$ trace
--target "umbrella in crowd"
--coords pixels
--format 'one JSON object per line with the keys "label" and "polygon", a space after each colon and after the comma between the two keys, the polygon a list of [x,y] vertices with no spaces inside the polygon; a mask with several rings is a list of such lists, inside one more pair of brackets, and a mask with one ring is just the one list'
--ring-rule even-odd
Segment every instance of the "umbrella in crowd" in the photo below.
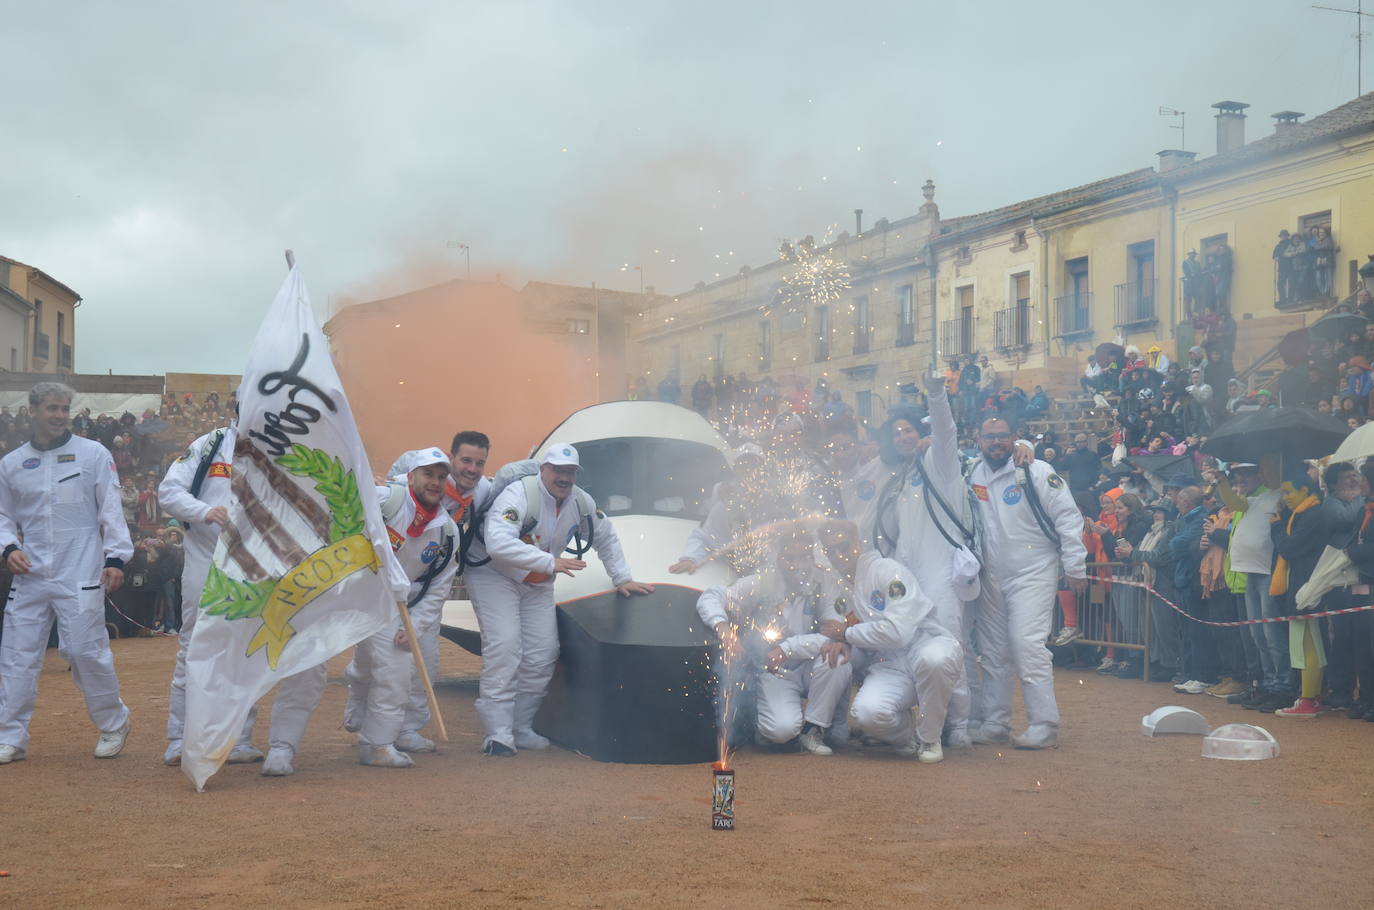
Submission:
{"label": "umbrella in crowd", "polygon": [[1312,459],[1324,457],[1337,450],[1350,431],[1339,419],[1303,408],[1279,407],[1244,412],[1224,422],[1201,447],[1203,451],[1225,461],[1255,462],[1263,455],[1278,454],[1291,458]]}
{"label": "umbrella in crowd", "polygon": [[1191,453],[1182,455],[1162,454],[1152,454],[1131,456],[1126,459],[1128,463],[1142,468],[1146,473],[1161,478],[1177,477],[1197,481],[1201,479],[1196,467],[1193,455]]}
{"label": "umbrella in crowd", "polygon": [[1110,342],[1105,342],[1098,345],[1095,351],[1095,357],[1099,365],[1104,369],[1113,363],[1124,368],[1125,364],[1125,350],[1121,345]]}
{"label": "umbrella in crowd", "polygon": [[1368,321],[1365,317],[1352,313],[1333,313],[1320,319],[1307,329],[1311,338],[1320,341],[1340,342],[1353,333],[1363,333]]}
{"label": "umbrella in crowd", "polygon": [[1361,458],[1374,457],[1374,422],[1367,423],[1353,431],[1341,444],[1332,457],[1332,462],[1353,461]]}
{"label": "umbrella in crowd", "polygon": [[1283,337],[1277,346],[1278,353],[1286,365],[1291,366],[1305,364],[1308,360],[1311,347],[1311,341],[1308,329],[1304,328],[1291,331]]}

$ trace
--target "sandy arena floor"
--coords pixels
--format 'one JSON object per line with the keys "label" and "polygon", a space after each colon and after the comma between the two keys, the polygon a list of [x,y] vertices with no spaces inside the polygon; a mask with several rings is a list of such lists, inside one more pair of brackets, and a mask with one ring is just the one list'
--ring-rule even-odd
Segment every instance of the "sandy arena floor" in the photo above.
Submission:
{"label": "sandy arena floor", "polygon": [[[440,697],[453,741],[409,771],[357,766],[351,737],[338,726],[343,699],[339,659],[292,778],[263,780],[256,766],[228,766],[198,795],[179,771],[161,766],[172,639],[119,640],[114,653],[135,726],[124,755],[102,763],[89,755],[96,738],[62,660],[50,650],[41,683],[29,759],[0,770],[0,906],[398,906],[751,907],[766,906],[1156,908],[1368,907],[1374,902],[1374,725],[1333,716],[1307,720],[1263,719],[1284,749],[1279,760],[1250,763],[1203,760],[1197,737],[1141,738],[1138,719],[1161,703],[1197,706],[1213,724],[1258,718],[1214,699],[1174,695],[1167,687],[1061,671],[1057,682],[1067,727],[1060,750],[1038,754],[979,747],[928,767],[878,751],[820,758],[746,751],[736,757],[738,831],[717,833],[709,828],[711,780],[707,766],[605,765],[559,749],[502,760],[482,758],[473,701],[478,660],[444,641]],[[259,718],[257,742],[266,745],[266,716]]]}

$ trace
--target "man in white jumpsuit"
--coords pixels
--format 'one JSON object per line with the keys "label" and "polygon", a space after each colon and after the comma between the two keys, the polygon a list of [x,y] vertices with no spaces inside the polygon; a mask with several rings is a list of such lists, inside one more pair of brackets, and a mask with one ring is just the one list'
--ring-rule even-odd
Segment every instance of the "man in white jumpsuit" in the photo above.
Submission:
{"label": "man in white jumpsuit", "polygon": [[[895,560],[885,558],[873,551],[862,552],[857,527],[850,521],[830,521],[820,531],[821,544],[838,577],[832,605],[839,619],[822,622],[822,633],[833,640],[826,653],[827,660],[852,659],[862,681],[850,707],[850,724],[867,735],[895,746],[898,754],[915,754],[922,763],[934,763],[943,760],[941,740],[948,702],[961,672],[963,657],[959,642],[943,628],[936,617],[933,603],[923,594],[912,573]],[[914,703],[921,707],[915,724],[910,714]]]}
{"label": "man in white jumpsuit", "polygon": [[[345,674],[350,686],[349,706],[345,710],[345,726],[358,734],[359,762],[364,765],[393,768],[413,767],[414,761],[397,746],[406,715],[415,663],[403,625],[398,615],[393,623],[359,643]],[[456,529],[441,505],[449,470],[448,457],[437,447],[408,453],[402,462],[407,478],[405,491],[398,491],[389,484],[375,488],[394,553],[412,583],[411,597],[415,596],[430,565],[441,559],[447,537],[450,549],[456,545]],[[265,776],[284,776],[294,773],[294,760],[309,720],[327,684],[326,666],[322,664],[280,681],[274,701],[270,730],[270,748],[261,773]],[[426,609],[442,609],[442,600],[426,603]],[[452,582],[451,558],[449,566],[441,570]],[[393,512],[388,503],[396,495],[400,500]],[[431,589],[441,581],[435,577]]]}
{"label": "man in white jumpsuit", "polygon": [[[490,447],[490,439],[479,431],[461,431],[454,436],[449,453],[449,476],[444,488],[442,506],[455,525],[457,534],[451,559],[452,569],[445,578],[432,580],[424,601],[428,606],[422,608],[418,605],[410,611],[429,679],[437,681],[439,672],[439,644],[443,604],[452,586],[454,575],[461,574],[463,551],[461,542],[471,531],[471,525],[487,506],[492,496],[492,481],[483,474]],[[430,721],[429,702],[419,677],[415,673],[401,733],[396,742],[398,750],[414,753],[434,751],[434,743],[420,734]],[[407,461],[414,453],[405,453],[391,468],[388,476],[405,478],[408,474]],[[356,730],[355,723],[345,716],[345,729]],[[419,592],[419,586],[413,586],[412,597]]]}
{"label": "man in white jumpsuit", "polygon": [[814,561],[814,540],[810,531],[800,529],[782,536],[776,567],[746,577],[729,586],[713,586],[704,591],[696,604],[702,622],[717,633],[725,663],[750,661],[754,654],[767,649],[755,681],[757,692],[757,730],[762,739],[775,744],[785,744],[800,735],[800,745],[808,753],[825,756],[834,754],[825,741],[849,688],[853,669],[848,661],[831,663],[819,655],[829,639],[818,633],[818,623],[828,616],[824,591]]}
{"label": "man in white jumpsuit", "polygon": [[[232,464],[236,435],[235,426],[225,426],[204,435],[192,442],[185,454],[172,464],[158,487],[159,502],[164,512],[181,522],[186,528],[182,582],[182,623],[171,683],[167,728],[168,746],[163,758],[165,765],[180,765],[185,720],[187,651],[200,609],[200,600],[221,527],[228,519],[228,509],[231,499]],[[252,745],[251,736],[256,716],[256,706],[247,715],[239,739],[227,759],[228,763],[249,763],[263,760],[263,753]]]}
{"label": "man in white jumpsuit", "polygon": [[767,485],[764,451],[754,443],[745,443],[736,449],[731,455],[731,469],[734,479],[715,484],[707,505],[707,514],[701,525],[691,531],[682,553],[668,571],[673,574],[693,574],[719,551],[733,544],[739,544],[748,549],[755,548],[745,539],[755,518],[747,504],[752,500],[760,498]]}
{"label": "man in white jumpsuit", "polygon": [[[458,529],[445,508],[425,507],[434,500],[435,488],[446,489],[449,484],[449,458],[436,448],[405,453],[395,465],[405,477],[408,494],[401,498],[399,510],[389,517],[390,504],[383,509],[396,558],[412,583],[406,603],[432,679],[438,668],[438,631],[443,607],[457,569]],[[350,732],[358,732],[367,722],[377,647],[363,642],[345,672],[349,687],[343,726]],[[434,752],[436,744],[419,733],[430,720],[428,699],[418,673],[413,673],[402,724],[394,743],[397,750],[408,753]],[[403,650],[410,648],[399,617],[393,633],[394,646]],[[432,664],[425,641],[428,635],[434,636]],[[441,505],[447,505],[447,494],[440,494]]]}
{"label": "man in white jumpsuit", "polygon": [[1046,462],[1035,460],[1027,468],[1016,468],[1011,459],[1013,437],[1007,421],[994,417],[981,424],[979,443],[982,456],[969,477],[984,533],[984,577],[975,623],[985,677],[981,689],[981,723],[973,738],[978,743],[1004,743],[1009,739],[1014,680],[1019,677],[1028,723],[1027,731],[1010,738],[1017,748],[1037,749],[1057,746],[1060,719],[1053,687],[1052,656],[1047,646],[1061,573],[1076,594],[1086,589],[1086,550],[1081,538],[1083,519],[1065,482]]}
{"label": "man in white jumpsuit", "polygon": [[464,576],[479,624],[483,657],[476,708],[485,728],[483,753],[494,756],[514,756],[517,749],[546,749],[550,742],[533,731],[532,724],[553,672],[559,651],[554,598],[554,578],[559,572],[570,576],[586,567],[584,560],[563,554],[576,532],[585,540],[591,523],[591,541],[616,590],[624,596],[652,593],[653,586],[634,582],[611,521],[596,511],[590,497],[575,484],[580,459],[574,446],[555,442],[542,453],[537,481],[514,481],[497,494],[484,523],[485,552],[491,562],[471,566]]}
{"label": "man in white jumpsuit", "polygon": [[105,624],[104,591],[114,592],[122,583],[124,561],[132,557],[133,549],[121,506],[119,481],[111,454],[99,443],[73,436],[69,428],[72,388],[57,382],[40,382],[29,393],[34,438],[0,459],[0,544],[7,567],[15,576],[4,615],[3,641],[0,645],[0,765],[25,758],[40,673],[52,624],[57,623],[61,653],[70,664],[73,680],[82,691],[90,718],[100,732],[94,756],[110,759],[121,752],[130,728],[129,711],[121,699]]}
{"label": "man in white jumpsuit", "polygon": [[[880,530],[878,541],[881,553],[896,560],[918,578],[922,591],[934,605],[933,620],[949,635],[966,645],[964,603],[955,592],[956,544],[965,549],[975,544],[964,533],[971,534],[974,524],[958,454],[957,431],[943,377],[925,377],[929,408],[928,443],[920,438],[920,426],[902,418],[891,421],[891,449],[903,460],[880,494],[873,519]],[[970,704],[967,668],[961,670],[947,706],[945,740],[950,746],[965,747],[971,744],[967,726]],[[923,702],[923,711],[934,707]],[[966,553],[972,562],[972,550]]]}

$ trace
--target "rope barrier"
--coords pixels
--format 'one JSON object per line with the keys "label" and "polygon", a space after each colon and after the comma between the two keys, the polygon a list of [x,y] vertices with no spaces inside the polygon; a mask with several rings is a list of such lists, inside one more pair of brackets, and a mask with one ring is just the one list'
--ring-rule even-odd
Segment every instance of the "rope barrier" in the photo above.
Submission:
{"label": "rope barrier", "polygon": [[1374,604],[1333,610],[1302,613],[1296,615],[1224,622],[1219,622],[1204,620],[1191,615],[1144,582],[1121,578],[1113,578],[1112,583],[1140,588],[1148,592],[1178,613],[1193,622],[1214,627],[1228,628],[1268,623],[1276,623],[1319,618],[1374,610]]}
{"label": "rope barrier", "polygon": [[175,637],[179,635],[179,632],[153,629],[140,623],[123,612],[107,594],[104,598],[106,604],[111,608],[121,617],[133,625],[154,635]]}

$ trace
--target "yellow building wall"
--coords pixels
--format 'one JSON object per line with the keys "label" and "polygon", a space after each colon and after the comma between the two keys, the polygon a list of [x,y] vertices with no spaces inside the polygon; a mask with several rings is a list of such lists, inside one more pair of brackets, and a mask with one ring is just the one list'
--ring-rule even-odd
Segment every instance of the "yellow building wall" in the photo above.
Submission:
{"label": "yellow building wall", "polygon": [[[42,301],[42,312],[29,321],[28,354],[27,371],[37,373],[72,373],[75,363],[75,315],[78,298],[67,290],[52,283],[29,268],[17,264],[11,266],[9,285],[14,292],[32,302]],[[35,330],[49,335],[48,357],[44,358],[38,356],[33,337]],[[62,343],[72,346],[72,364],[60,366],[60,353]],[[62,337],[58,337],[59,313],[64,315]],[[40,321],[35,329],[34,320]]]}

